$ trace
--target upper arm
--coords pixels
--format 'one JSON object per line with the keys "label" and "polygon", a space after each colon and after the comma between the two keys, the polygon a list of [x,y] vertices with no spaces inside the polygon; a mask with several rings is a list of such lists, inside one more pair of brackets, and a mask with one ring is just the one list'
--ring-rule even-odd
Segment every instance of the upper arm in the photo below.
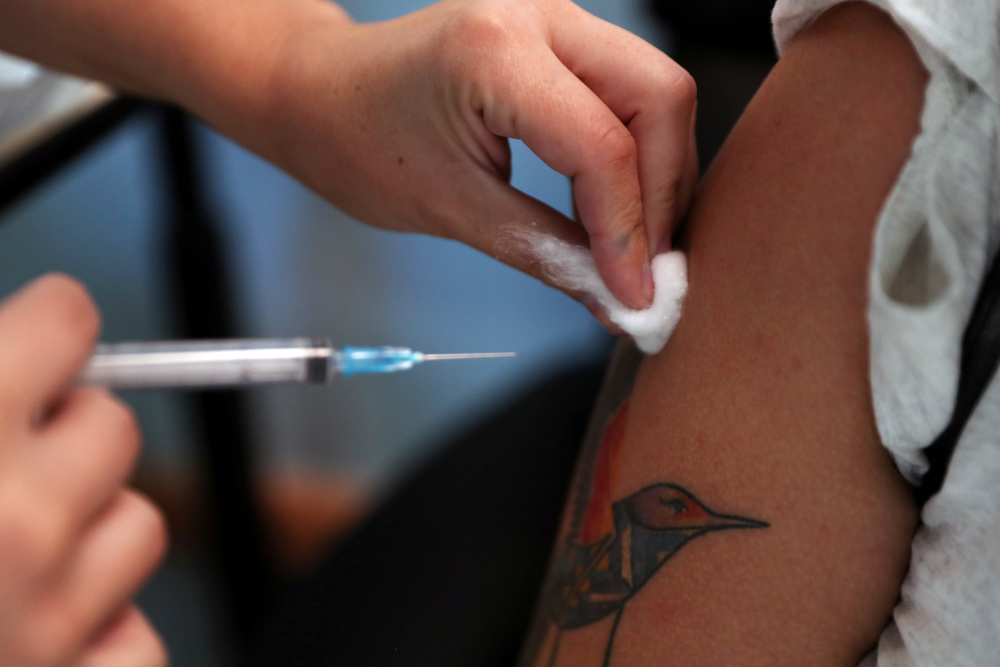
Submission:
{"label": "upper arm", "polygon": [[583,455],[525,662],[545,665],[718,664],[855,664],[878,636],[898,596],[917,512],[908,489],[879,442],[869,388],[866,308],[871,244],[875,222],[918,133],[926,74],[909,43],[885,15],[863,4],[842,6],[826,14],[788,49],[737,125],[703,183],[690,217],[686,240],[690,288],[681,322],[664,351],[643,361],[628,399],[619,386]]}

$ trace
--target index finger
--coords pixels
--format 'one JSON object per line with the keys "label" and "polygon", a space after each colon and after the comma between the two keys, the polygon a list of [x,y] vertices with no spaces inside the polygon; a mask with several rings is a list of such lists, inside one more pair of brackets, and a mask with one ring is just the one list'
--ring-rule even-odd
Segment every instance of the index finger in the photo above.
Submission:
{"label": "index finger", "polygon": [[587,85],[627,128],[635,142],[644,221],[649,247],[653,254],[684,212],[698,173],[693,140],[693,129],[696,101],[696,88],[693,78],[679,65],[657,48],[623,29],[573,6],[567,10],[575,20],[554,21],[551,36],[553,51],[564,65]]}
{"label": "index finger", "polygon": [[573,180],[575,200],[581,221],[587,232],[597,268],[609,290],[622,302],[633,308],[642,308],[650,303],[653,293],[651,276],[643,283],[643,273],[648,274],[648,247],[644,224],[635,141],[625,126],[594,92],[568,70],[549,49],[534,53],[535,76],[519,80],[483,108],[483,118],[489,130],[500,135],[521,139],[546,164]]}
{"label": "index finger", "polygon": [[0,305],[0,407],[8,414],[12,411],[30,419],[47,408],[65,391],[90,354],[99,331],[99,318],[96,308],[82,285],[66,276],[49,275],[32,282]]}

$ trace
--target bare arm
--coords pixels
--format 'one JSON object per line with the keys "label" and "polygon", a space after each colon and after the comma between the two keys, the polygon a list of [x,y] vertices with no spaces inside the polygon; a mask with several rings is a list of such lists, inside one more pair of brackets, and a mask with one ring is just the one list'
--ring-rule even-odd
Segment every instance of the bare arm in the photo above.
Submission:
{"label": "bare arm", "polygon": [[316,23],[342,31],[349,29],[352,21],[336,4],[314,0],[158,0],[151,2],[131,2],[127,0],[99,0],[81,3],[70,0],[1,0],[0,5],[0,48],[63,71],[103,81],[123,90],[180,104],[244,143],[254,144],[253,136],[261,131],[267,110],[270,74],[287,41]]}
{"label": "bare arm", "polygon": [[[336,4],[320,0],[0,0],[0,47],[65,71],[104,80],[124,89],[180,104],[244,145],[277,164],[357,218],[380,227],[452,237],[496,256],[502,226],[532,224],[575,243],[590,242],[600,272],[614,295],[636,308],[648,304],[653,294],[648,252],[667,237],[676,217],[685,211],[697,171],[693,145],[694,87],[689,76],[661,52],[640,39],[581,10],[569,0],[447,0],[392,21],[356,25]],[[580,224],[510,187],[510,153],[506,138],[519,138],[554,169],[572,178]],[[530,258],[511,249],[498,258],[530,273],[539,273]]]}
{"label": "bare arm", "polygon": [[916,136],[926,76],[910,44],[886,16],[867,5],[851,4],[830,11],[795,42],[770,75],[732,133],[696,197],[689,226],[690,289],[683,318],[664,352],[642,361],[630,397],[627,359],[610,379],[593,434],[585,449],[524,663],[541,665],[855,665],[877,638],[897,598],[917,514],[908,489],[878,441],[868,384],[867,285],[873,225]]}

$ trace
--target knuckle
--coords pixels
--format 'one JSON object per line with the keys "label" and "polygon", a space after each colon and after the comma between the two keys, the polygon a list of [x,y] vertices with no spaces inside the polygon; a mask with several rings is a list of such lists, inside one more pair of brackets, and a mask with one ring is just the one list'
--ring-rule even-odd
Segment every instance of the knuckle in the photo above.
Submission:
{"label": "knuckle", "polygon": [[509,52],[513,49],[521,31],[518,26],[522,23],[515,15],[515,9],[511,3],[501,2],[481,2],[455,14],[444,26],[439,44],[445,51],[445,62],[452,62],[462,68],[480,68],[503,60],[502,54]]}
{"label": "knuckle", "polygon": [[613,168],[620,170],[635,170],[637,163],[637,147],[634,139],[625,126],[621,124],[614,124],[602,131],[596,142],[596,148],[602,160]]}
{"label": "knuckle", "polygon": [[141,430],[137,417],[131,408],[106,390],[95,388],[83,388],[75,390],[81,405],[80,409],[88,414],[89,427],[87,433],[99,438],[100,447],[96,449],[94,455],[100,457],[105,465],[113,465],[116,469],[120,469],[123,476],[132,468],[138,458],[141,447]]}
{"label": "knuckle", "polygon": [[166,552],[169,541],[166,518],[159,507],[146,497],[134,491],[127,491],[133,504],[132,515],[131,519],[138,542],[147,553],[149,565],[154,566],[161,561]]}
{"label": "knuckle", "polygon": [[489,3],[481,3],[456,15],[451,24],[452,33],[464,43],[475,45],[492,45],[506,43],[512,36],[509,21],[501,5]]}
{"label": "knuckle", "polygon": [[108,431],[116,445],[125,447],[127,452],[134,458],[138,453],[141,437],[140,427],[136,415],[128,405],[108,394],[104,394],[106,402],[104,409],[104,419],[107,424]]}
{"label": "knuckle", "polygon": [[675,104],[683,108],[693,108],[697,99],[697,85],[694,78],[685,70],[675,65],[672,71],[669,73],[665,82],[665,86],[669,96]]}

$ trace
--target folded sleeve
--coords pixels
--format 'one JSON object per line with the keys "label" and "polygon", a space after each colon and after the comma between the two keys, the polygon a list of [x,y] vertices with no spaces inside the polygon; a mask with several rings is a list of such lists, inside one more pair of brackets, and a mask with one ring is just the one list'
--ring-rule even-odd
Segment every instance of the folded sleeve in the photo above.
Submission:
{"label": "folded sleeve", "polygon": [[[1000,56],[1000,4],[995,0],[868,0],[888,13],[909,37],[930,75],[919,132],[910,156],[882,209],[873,240],[869,309],[871,391],[879,433],[904,476],[917,483],[928,467],[922,450],[940,434],[951,417],[958,387],[961,343],[984,274],[997,251],[1000,223],[1000,122],[998,79]],[[995,376],[958,442],[942,489],[924,506],[899,604],[875,651],[863,660],[860,667],[914,667],[918,665],[983,665],[996,663],[996,638],[1000,633],[1000,581],[995,574],[1000,551],[1000,489],[995,482],[1000,472],[1000,454],[996,434],[1000,424],[1000,380]],[[780,53],[811,22],[839,0],[779,0],[773,12],[774,37]]]}
{"label": "folded sleeve", "polygon": [[[872,397],[880,436],[907,480],[917,483],[928,466],[922,451],[946,427],[953,408],[958,384],[961,341],[985,268],[998,247],[998,158],[1000,154],[1000,40],[1000,4],[994,0],[868,0],[888,13],[909,37],[930,75],[919,134],[911,154],[882,210],[873,242],[869,312]],[[780,54],[809,23],[841,0],[778,0],[772,16],[775,41]]]}

